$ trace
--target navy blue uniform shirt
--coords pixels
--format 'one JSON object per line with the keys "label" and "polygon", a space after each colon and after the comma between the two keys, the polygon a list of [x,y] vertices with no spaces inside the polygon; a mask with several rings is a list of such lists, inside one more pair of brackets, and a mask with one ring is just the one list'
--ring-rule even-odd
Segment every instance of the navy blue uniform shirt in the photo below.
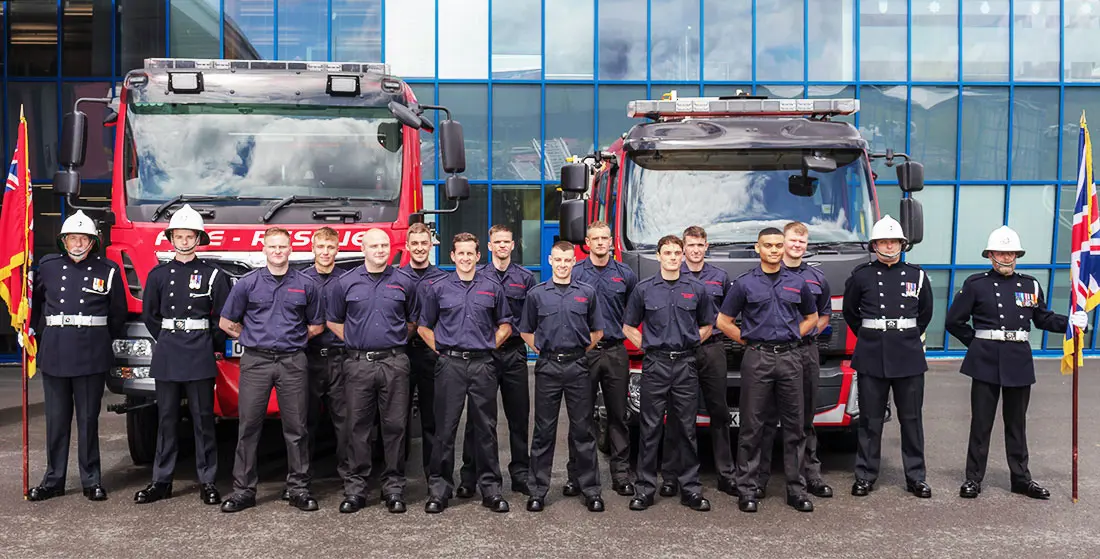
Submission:
{"label": "navy blue uniform shirt", "polygon": [[415,321],[416,313],[415,284],[407,275],[388,266],[382,274],[371,275],[363,265],[348,272],[330,283],[326,297],[326,317],[328,321],[344,324],[344,335],[347,346],[355,350],[375,351],[404,345],[408,338],[408,324]]}
{"label": "navy blue uniform shirt", "polygon": [[[397,269],[398,271],[408,276],[413,282],[414,287],[412,292],[419,301],[421,290],[427,285],[429,285],[447,276],[449,272],[439,269],[437,266],[430,264],[425,268],[419,270],[413,269],[409,263]],[[419,334],[414,330],[409,339],[415,338],[419,339]],[[418,319],[419,309],[417,309],[417,315],[411,316],[414,320]]]}
{"label": "navy blue uniform shirt", "polygon": [[682,351],[698,346],[700,342],[699,328],[715,323],[714,311],[704,284],[687,274],[681,274],[676,281],[668,282],[659,274],[640,282],[630,296],[624,314],[623,323],[636,328],[644,322],[642,350],[657,349],[671,351]]}
{"label": "navy blue uniform shirt", "polygon": [[638,283],[637,275],[627,266],[613,259],[605,266],[595,266],[590,258],[583,260],[575,266],[572,277],[574,281],[588,284],[596,289],[603,319],[603,340],[622,342],[625,338],[622,329],[624,310],[629,297]]}
{"label": "navy blue uniform shirt", "polygon": [[536,283],[533,273],[522,266],[511,262],[504,272],[499,272],[491,262],[478,266],[478,274],[499,284],[503,289],[511,315],[512,330],[509,338],[515,338],[519,336],[518,323],[522,314],[524,303],[528,290],[533,287]]}
{"label": "navy blue uniform shirt", "polygon": [[479,351],[496,349],[495,332],[500,324],[512,324],[512,317],[503,289],[498,282],[487,278],[485,273],[478,272],[472,281],[466,282],[460,279],[455,271],[446,277],[429,284],[422,283],[420,292],[418,325],[433,330],[437,350],[453,349]]}
{"label": "navy blue uniform shirt", "polygon": [[[803,261],[798,268],[792,268],[788,267],[784,264],[784,268],[802,277],[809,285],[811,291],[815,297],[817,312],[819,316],[832,315],[831,290],[823,272],[818,268]],[[815,325],[815,329],[808,335],[812,335],[821,334],[817,330]]]}
{"label": "navy blue uniform shirt", "polygon": [[539,283],[528,293],[519,326],[520,332],[535,335],[535,344],[540,352],[564,352],[586,348],[591,342],[591,332],[600,330],[602,322],[597,293],[592,286],[574,281],[563,286],[550,282]]}
{"label": "navy blue uniform shirt", "polygon": [[233,286],[222,312],[222,317],[244,325],[239,341],[247,349],[259,349],[268,351],[289,352],[302,350],[306,347],[308,338],[308,325],[321,325],[324,321],[321,296],[316,283],[299,271],[290,268],[281,280],[276,279],[265,266],[248,273]]}
{"label": "navy blue uniform shirt", "polygon": [[[342,269],[334,267],[332,271],[328,274],[322,274],[316,270],[316,266],[311,266],[301,271],[305,276],[313,280],[317,285],[318,291],[321,295],[321,301],[322,309],[327,308],[326,299],[328,288],[330,284],[341,276],[347,272]],[[308,340],[307,345],[308,349],[316,349],[337,347],[341,347],[345,345],[337,336],[326,327],[320,334]]]}
{"label": "navy blue uniform shirt", "polygon": [[[214,352],[225,352],[225,334],[218,326],[218,320],[231,287],[228,275],[211,264],[197,258],[185,263],[174,259],[158,265],[149,273],[143,293],[143,320],[150,333],[157,342],[153,352],[150,373],[153,378],[179,382],[214,378],[218,374]],[[208,319],[210,328],[202,330],[162,330],[162,320],[167,319]]]}
{"label": "navy blue uniform shirt", "polygon": [[703,268],[698,272],[694,272],[689,269],[685,260],[681,268],[681,273],[690,275],[704,284],[712,304],[715,319],[731,283],[728,273],[723,269],[708,263],[704,262]]}
{"label": "navy blue uniform shirt", "polygon": [[781,266],[777,280],[773,282],[759,267],[738,277],[734,282],[721,307],[721,312],[732,318],[741,317],[741,334],[744,341],[779,343],[801,340],[799,325],[805,315],[817,312],[817,302],[807,282],[799,275]]}

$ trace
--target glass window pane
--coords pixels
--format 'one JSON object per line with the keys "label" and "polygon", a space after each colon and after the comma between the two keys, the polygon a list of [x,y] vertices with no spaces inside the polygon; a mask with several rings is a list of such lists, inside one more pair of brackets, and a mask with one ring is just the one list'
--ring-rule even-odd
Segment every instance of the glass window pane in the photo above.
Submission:
{"label": "glass window pane", "polygon": [[118,27],[119,39],[116,44],[117,49],[116,56],[119,66],[118,73],[123,75],[130,70],[142,67],[144,58],[164,57],[166,48],[165,25],[166,3],[162,1],[152,2],[141,0],[117,0],[118,8]]}
{"label": "glass window pane", "polygon": [[924,165],[926,180],[954,180],[956,167],[957,114],[958,89],[953,87],[912,87],[912,99],[911,108],[912,126],[910,146],[910,154]]}
{"label": "glass window pane", "polygon": [[1097,172],[1100,167],[1100,160],[1096,156],[1095,149],[1098,144],[1100,136],[1095,131],[1100,129],[1100,87],[1065,87],[1064,92],[1064,121],[1062,127],[1063,134],[1062,173],[1062,180],[1076,182],[1077,178],[1079,162],[1079,146],[1080,128],[1079,124],[1083,111],[1090,117],[1091,125],[1090,132],[1094,149],[1094,177],[1100,176]]}
{"label": "glass window pane", "polygon": [[752,63],[753,57],[751,41],[745,41],[744,37],[752,37],[752,0],[704,0],[704,79],[709,80],[731,81],[736,80],[748,81],[752,79]]}
{"label": "glass window pane", "polygon": [[1013,185],[1010,191],[1008,225],[1019,233],[1026,252],[1024,256],[1019,258],[1019,262],[1026,264],[1048,264],[1051,260],[1055,196],[1056,188],[1052,185]]}
{"label": "glass window pane", "polygon": [[627,116],[627,103],[633,100],[644,99],[646,95],[645,86],[623,85],[616,86],[599,86],[599,112],[598,116],[599,148],[607,147],[623,134],[640,121]]}
{"label": "glass window pane", "polygon": [[[929,185],[919,192],[913,193],[913,197],[921,202],[924,210],[925,224],[924,239],[907,254],[906,259],[917,264],[951,264],[952,226],[954,215],[954,187],[949,185]],[[883,210],[883,214],[890,213],[897,219],[896,210],[889,212]]]}
{"label": "glass window pane", "polygon": [[[81,105],[81,110],[86,113],[88,126],[86,154],[84,166],[80,168],[81,179],[110,179],[113,160],[113,145],[116,129],[102,126],[103,120],[106,113],[106,106],[98,103],[85,103]],[[70,111],[77,98],[96,98],[109,97],[112,84],[108,82],[68,82],[63,84],[63,106],[66,112]],[[82,198],[88,194],[82,190]],[[32,152],[32,157],[39,155]]]}
{"label": "glass window pane", "polygon": [[[438,21],[447,23],[439,27],[439,77],[447,79],[488,79],[489,46],[488,42],[489,22],[489,11],[488,0],[438,0]],[[425,17],[421,13],[416,19]],[[420,36],[419,31],[413,38]]]}
{"label": "glass window pane", "polygon": [[[488,217],[488,186],[484,184],[472,184],[470,198],[462,202],[462,210],[452,214],[437,216],[437,229],[439,233],[439,260],[441,265],[454,265],[453,260],[450,255],[453,245],[453,236],[460,232],[467,232],[472,233],[478,237],[480,254],[479,262],[484,263],[488,261],[487,234],[489,228]],[[444,201],[439,203],[451,206],[451,202]]]}
{"label": "glass window pane", "polygon": [[1070,259],[1070,250],[1071,228],[1073,221],[1074,209],[1076,197],[1076,185],[1061,185],[1061,189],[1059,201],[1057,218],[1058,236],[1058,242],[1056,247],[1057,263],[1068,263]]}
{"label": "glass window pane", "polygon": [[[511,186],[497,186],[492,187],[492,202],[493,224],[503,224],[512,229],[515,246],[513,253],[513,262],[530,266],[537,266],[542,263],[541,248],[541,209],[542,189],[539,185]],[[480,237],[488,233],[479,233]],[[483,251],[488,250],[483,246]]]}
{"label": "glass window pane", "polygon": [[804,87],[800,85],[758,85],[756,95],[766,96],[770,98],[782,98],[786,99],[803,98],[804,91]]}
{"label": "glass window pane", "polygon": [[[373,62],[382,60],[382,0],[332,0],[331,28],[333,53],[330,58],[336,61],[360,61]],[[423,18],[417,18],[418,32],[415,37],[416,41],[434,48],[434,38],[425,36],[427,32],[426,28],[432,28],[435,23],[426,23]],[[434,52],[430,59],[434,61]],[[397,48],[405,48],[404,44]]]}
{"label": "glass window pane", "polygon": [[326,9],[318,9],[316,2],[309,0],[280,0],[278,4],[278,49],[278,59],[283,60],[328,61],[328,23],[330,18]]}
{"label": "glass window pane", "polygon": [[860,0],[860,79],[866,81],[905,81],[907,77],[908,47],[907,43],[909,30],[907,12],[907,1],[870,0]]}
{"label": "glass window pane", "polygon": [[808,43],[812,46],[808,54],[808,76],[809,80],[832,81],[850,81],[854,79],[855,56],[854,41],[854,12],[852,0],[814,0],[808,2]]}
{"label": "glass window pane", "polygon": [[737,85],[717,84],[706,84],[703,89],[703,95],[708,97],[727,96],[733,96],[739,93],[746,95],[752,94],[752,84]]}
{"label": "glass window pane", "polygon": [[928,3],[920,2],[912,2],[912,64],[911,77],[913,81],[954,81],[958,79],[958,5],[955,0],[934,0]]}
{"label": "glass window pane", "polygon": [[[1069,269],[1060,269],[1055,272],[1054,286],[1052,292],[1045,292],[1048,302],[1048,309],[1060,314],[1066,314],[1069,308]],[[1064,334],[1056,333],[1050,333],[1047,337],[1047,350],[1061,350],[1065,338]],[[1096,310],[1091,315],[1089,330],[1084,334],[1083,339],[1087,348],[1092,348],[1092,331],[1096,324]]]}
{"label": "glass window pane", "polygon": [[569,156],[583,156],[594,151],[593,138],[593,123],[595,118],[593,86],[584,85],[547,85],[546,90],[545,125],[546,125],[545,138],[546,180],[560,180],[560,170]]}
{"label": "glass window pane", "polygon": [[1057,145],[1059,102],[1059,90],[1055,88],[1017,87],[1014,91],[1013,103],[1012,146],[1012,180],[1056,180],[1058,161]]}
{"label": "glass window pane", "polygon": [[700,16],[699,12],[700,0],[651,0],[651,78],[657,80],[680,80],[687,81],[699,79]]}
{"label": "glass window pane", "polygon": [[1064,0],[1065,9],[1064,18],[1065,27],[1064,36],[1064,58],[1065,62],[1064,75],[1065,81],[1100,81],[1100,54],[1097,49],[1086,46],[1095,44],[1096,37],[1100,35],[1100,5],[1094,0]]}
{"label": "glass window pane", "polygon": [[[836,85],[812,85],[807,87],[807,93],[806,98],[812,99],[817,98],[822,98],[837,99],[841,98],[852,99],[856,98],[856,90],[855,86]],[[830,120],[837,122],[846,122],[855,125],[856,119],[856,114],[830,117]]]}
{"label": "glass window pane", "polygon": [[[884,152],[888,147],[897,152],[906,152],[907,90],[906,86],[882,86],[862,85],[859,90],[860,110],[857,114],[860,133],[868,141],[871,152]],[[894,170],[886,167],[884,159],[872,160],[872,168],[879,176],[879,181],[896,181],[896,174]]]}
{"label": "glass window pane", "polygon": [[541,106],[540,85],[498,85],[493,88],[493,178],[503,180],[541,181],[541,160],[539,152],[541,139],[540,120],[540,112],[530,108]]}
{"label": "glass window pane", "polygon": [[111,76],[112,15],[112,0],[69,0],[64,2],[62,51],[63,74],[70,76]]}
{"label": "glass window pane", "polygon": [[681,98],[688,97],[696,97],[700,95],[700,86],[693,84],[669,84],[653,83],[650,87],[650,98],[659,98],[664,94],[673,91],[677,91],[677,96]]}
{"label": "glass window pane", "polygon": [[542,0],[492,0],[492,70],[494,79],[540,79],[542,59]]}
{"label": "glass window pane", "polygon": [[57,41],[57,11],[58,3],[54,0],[33,0],[4,4],[9,8],[8,19],[10,24],[7,48],[8,71],[11,76],[56,76],[58,72]]}
{"label": "glass window pane", "polygon": [[963,79],[979,81],[1008,81],[1009,74],[1009,0],[968,0],[963,3]]}
{"label": "glass window pane", "polygon": [[927,279],[931,285],[934,298],[933,316],[931,322],[926,331],[925,338],[925,345],[928,350],[944,350],[944,340],[945,332],[944,321],[946,314],[949,287],[948,283],[949,275],[948,270],[927,270]]}
{"label": "glass window pane", "polygon": [[436,65],[435,21],[432,17],[422,17],[435,11],[435,0],[386,0],[385,9],[386,49],[386,61],[396,75],[404,77],[435,77]]}
{"label": "glass window pane", "polygon": [[[220,38],[221,34],[221,19],[219,9],[219,0],[171,0],[171,12],[169,16],[170,34],[169,55],[173,57],[188,58],[219,58],[221,54]],[[230,28],[227,21],[226,34],[237,33],[236,27]]]}
{"label": "glass window pane", "polygon": [[1004,187],[1000,185],[962,185],[959,192],[959,210],[957,219],[956,248],[956,264],[980,264],[988,261],[981,254],[985,247],[990,233],[1004,224]]}
{"label": "glass window pane", "polygon": [[225,57],[231,59],[275,59],[274,43],[275,37],[275,0],[224,0],[224,24]]}
{"label": "glass window pane", "polygon": [[647,0],[601,0],[598,7],[599,80],[646,80]]}
{"label": "glass window pane", "polygon": [[455,119],[463,125],[466,154],[466,170],[464,175],[473,180],[483,180],[488,178],[489,149],[488,140],[488,101],[487,86],[468,84],[439,84],[439,104],[448,107],[452,112]]}
{"label": "glass window pane", "polygon": [[[434,180],[436,176],[435,159],[435,134],[423,129],[419,130],[421,151],[421,178],[425,181]],[[435,104],[435,88],[433,84],[410,84],[417,101],[422,104]],[[429,112],[426,116],[434,118]]]}
{"label": "glass window pane", "polygon": [[[903,196],[899,186],[892,184],[876,184],[876,190],[879,213],[880,217],[888,214],[896,218],[900,217],[900,202]],[[927,225],[926,227],[926,239],[927,237]]]}
{"label": "glass window pane", "polygon": [[545,207],[544,212],[546,223],[556,222],[560,219],[561,193],[557,190],[558,184],[547,184],[544,188],[544,201]]}
{"label": "glass window pane", "polygon": [[756,76],[758,80],[799,81],[804,80],[803,47],[804,19],[803,3],[786,0],[757,0],[756,5],[757,28],[756,43]]}
{"label": "glass window pane", "polygon": [[960,177],[964,180],[1005,180],[1007,172],[1008,134],[1009,134],[1008,111],[1008,88],[992,87],[964,87],[963,92],[960,167]]}
{"label": "glass window pane", "polygon": [[1058,81],[1059,75],[1060,39],[1060,18],[1061,0],[1014,0],[1014,44],[1012,45],[1014,58],[1014,75],[1016,80],[1033,80]]}
{"label": "glass window pane", "polygon": [[[58,134],[59,124],[57,98],[57,87],[55,83],[23,83],[9,82],[7,99],[9,149],[14,150],[19,122],[20,107],[22,106],[28,125],[29,163],[33,182],[51,182],[53,173],[58,167]],[[92,126],[90,121],[89,126],[89,140]],[[101,90],[97,96],[103,94]]]}
{"label": "glass window pane", "polygon": [[594,0],[544,0],[546,17],[545,28],[545,79],[593,79],[594,32]]}

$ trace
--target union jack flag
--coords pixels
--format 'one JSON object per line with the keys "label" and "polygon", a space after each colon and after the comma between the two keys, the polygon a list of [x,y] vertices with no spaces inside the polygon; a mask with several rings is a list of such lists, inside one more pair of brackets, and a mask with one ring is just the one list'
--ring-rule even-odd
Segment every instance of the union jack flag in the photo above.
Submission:
{"label": "union jack flag", "polygon": [[[1070,284],[1071,288],[1069,314],[1079,311],[1091,312],[1100,302],[1100,210],[1093,175],[1092,147],[1084,112],[1080,118],[1079,158],[1077,194],[1071,233]],[[1071,374],[1073,369],[1074,339],[1076,335],[1079,349],[1083,347],[1082,333],[1070,323],[1067,327],[1063,349],[1062,374]],[[1083,364],[1083,352],[1076,352],[1077,365]]]}

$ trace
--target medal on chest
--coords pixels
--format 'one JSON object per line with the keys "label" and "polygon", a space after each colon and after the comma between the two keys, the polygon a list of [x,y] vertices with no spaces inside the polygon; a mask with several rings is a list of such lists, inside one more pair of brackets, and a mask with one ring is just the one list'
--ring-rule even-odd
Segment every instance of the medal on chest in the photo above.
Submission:
{"label": "medal on chest", "polygon": [[1037,303],[1035,294],[1030,292],[1015,292],[1015,300],[1018,307],[1035,307]]}
{"label": "medal on chest", "polygon": [[92,288],[94,291],[101,292],[105,291],[105,283],[103,279],[99,278],[94,278],[92,282]]}
{"label": "medal on chest", "polygon": [[202,275],[197,272],[193,272],[190,276],[189,281],[189,288],[197,290],[201,288],[202,284]]}
{"label": "medal on chest", "polygon": [[914,282],[902,282],[903,290],[903,297],[918,297],[918,284]]}

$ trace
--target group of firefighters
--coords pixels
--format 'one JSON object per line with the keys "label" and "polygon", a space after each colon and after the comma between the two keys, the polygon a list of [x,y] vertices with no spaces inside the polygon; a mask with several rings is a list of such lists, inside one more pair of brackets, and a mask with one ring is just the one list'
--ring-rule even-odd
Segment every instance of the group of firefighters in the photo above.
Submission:
{"label": "group of firefighters", "polygon": [[[363,265],[344,272],[336,268],[338,233],[326,226],[313,235],[314,266],[300,271],[290,267],[290,235],[276,226],[263,234],[266,264],[232,284],[225,273],[197,256],[197,248],[210,242],[199,213],[187,205],[172,215],[166,233],[176,255],[150,272],[143,294],[143,320],[156,341],[149,374],[155,379],[159,422],[152,482],[133,497],[141,505],[170,497],[179,441],[177,430],[183,397],[193,419],[200,500],[232,513],[256,506],[257,444],[273,387],[276,391],[289,465],[283,499],[304,512],[320,508],[311,490],[313,438],[325,412],[335,426],[337,471],[344,484],[343,514],[368,507],[368,481],[376,472],[382,501],[390,513],[406,512],[406,423],[415,393],[422,425],[428,513],[443,513],[451,499],[480,496],[486,509],[508,513],[496,440],[499,392],[508,424],[511,490],[527,495],[526,510],[538,513],[547,503],[562,398],[568,413],[568,464],[563,496],[582,496],[588,511],[604,511],[592,402],[598,386],[607,410],[611,490],[630,498],[630,510],[647,510],[658,493],[697,511],[711,510],[700,482],[695,422],[699,394],[708,413],[719,490],[736,498],[741,511],[757,512],[768,481],[773,438],[781,436],[788,505],[804,513],[814,509],[810,496],[830,498],[834,491],[822,478],[813,423],[820,359],[817,341],[832,313],[831,289],[820,270],[804,262],[810,230],[798,221],[758,232],[759,266],[731,281],[724,270],[707,262],[707,233],[697,225],[657,242],[658,274],[642,280],[612,256],[611,228],[598,220],[587,229],[588,258],[577,264],[573,244],[557,241],[548,253],[553,276],[536,285],[533,274],[513,261],[513,233],[501,224],[489,229],[490,262],[480,266],[480,241],[471,233],[455,234],[449,250],[456,270],[448,273],[429,263],[433,233],[416,223],[405,234],[409,264],[392,268],[389,234],[373,228],[362,237]],[[104,500],[98,445],[98,420],[106,374],[113,366],[112,339],[125,337],[125,280],[117,266],[101,256],[96,226],[80,211],[65,221],[57,241],[62,252],[43,258],[34,279],[32,322],[40,337],[47,431],[47,470],[27,498],[36,502],[64,494],[72,415],[76,411],[81,485],[88,500]],[[921,267],[899,260],[908,242],[899,223],[887,215],[873,226],[868,246],[875,258],[852,271],[844,286],[843,319],[858,338],[851,364],[858,374],[858,446],[852,495],[863,497],[873,490],[880,470],[880,441],[891,391],[897,411],[907,492],[927,499],[922,412],[926,364],[922,337],[934,312],[930,281]],[[1003,226],[992,233],[985,251],[992,268],[967,279],[947,312],[946,329],[969,348],[960,370],[972,378],[970,439],[960,497],[975,498],[981,491],[998,399],[1001,394],[1012,492],[1043,500],[1050,495],[1029,474],[1025,418],[1034,372],[1028,336],[1032,325],[1054,333],[1088,325],[1085,312],[1068,317],[1048,311],[1038,280],[1015,271],[1016,259],[1024,254],[1017,233]],[[231,494],[223,500],[215,484],[214,381],[229,336],[241,343],[238,433]],[[626,407],[630,372],[625,340],[643,350],[638,459],[632,469]],[[743,345],[738,440],[732,444],[727,396],[726,338]],[[457,432],[464,408],[467,416],[459,479],[454,479]],[[528,384],[527,347],[536,353],[533,402]],[[381,438],[383,471],[373,472],[376,435]]]}

